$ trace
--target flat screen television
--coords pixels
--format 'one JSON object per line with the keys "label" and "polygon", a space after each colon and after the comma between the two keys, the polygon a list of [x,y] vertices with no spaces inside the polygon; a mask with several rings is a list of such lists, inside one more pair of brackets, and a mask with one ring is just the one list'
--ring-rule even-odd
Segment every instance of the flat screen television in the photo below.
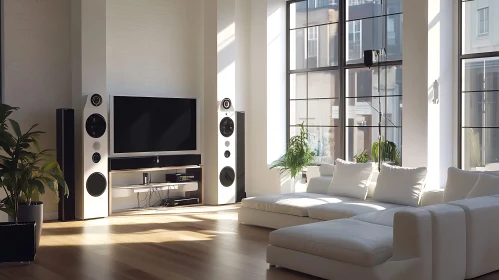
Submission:
{"label": "flat screen television", "polygon": [[194,151],[197,149],[196,104],[196,99],[174,98],[136,97],[114,96],[112,109],[113,119],[113,154],[128,153],[142,153],[159,152],[182,151]]}

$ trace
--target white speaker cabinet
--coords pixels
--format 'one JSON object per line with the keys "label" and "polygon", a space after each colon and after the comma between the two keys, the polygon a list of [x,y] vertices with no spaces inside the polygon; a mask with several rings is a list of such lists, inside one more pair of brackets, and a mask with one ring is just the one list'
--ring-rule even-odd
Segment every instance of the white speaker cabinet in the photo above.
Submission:
{"label": "white speaker cabinet", "polygon": [[86,96],[82,119],[82,167],[83,181],[78,188],[76,200],[77,204],[77,219],[90,219],[108,217],[108,194],[109,190],[108,185],[108,127],[108,99],[107,94],[94,94],[90,96]]}
{"label": "white speaker cabinet", "polygon": [[224,99],[219,103],[218,110],[219,131],[218,134],[218,184],[218,205],[236,203],[236,131],[236,123],[235,119],[236,115],[232,102],[228,99]]}

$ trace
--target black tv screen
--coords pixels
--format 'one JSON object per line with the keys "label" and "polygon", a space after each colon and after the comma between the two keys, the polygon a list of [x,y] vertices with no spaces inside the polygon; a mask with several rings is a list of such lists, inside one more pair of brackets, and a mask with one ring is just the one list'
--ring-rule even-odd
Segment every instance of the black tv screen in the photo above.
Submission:
{"label": "black tv screen", "polygon": [[114,153],[129,153],[150,152],[173,151],[191,151],[196,150],[196,131],[196,99],[164,98],[114,96],[113,104],[114,130]]}

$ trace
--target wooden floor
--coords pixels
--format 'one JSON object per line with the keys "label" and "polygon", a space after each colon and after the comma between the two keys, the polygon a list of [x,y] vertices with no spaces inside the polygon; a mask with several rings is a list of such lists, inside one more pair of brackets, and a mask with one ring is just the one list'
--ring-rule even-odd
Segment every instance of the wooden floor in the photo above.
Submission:
{"label": "wooden floor", "polygon": [[[261,228],[237,224],[237,206],[211,207],[202,206],[154,211],[146,211],[118,214],[110,218],[87,221],[45,223],[40,246],[35,262],[28,265],[0,265],[0,279],[138,279],[142,280],[153,279],[211,279],[215,280],[274,279],[293,280],[317,278],[279,268],[269,268],[265,260],[265,253],[269,230]],[[480,278],[480,280],[499,280],[499,274]]]}

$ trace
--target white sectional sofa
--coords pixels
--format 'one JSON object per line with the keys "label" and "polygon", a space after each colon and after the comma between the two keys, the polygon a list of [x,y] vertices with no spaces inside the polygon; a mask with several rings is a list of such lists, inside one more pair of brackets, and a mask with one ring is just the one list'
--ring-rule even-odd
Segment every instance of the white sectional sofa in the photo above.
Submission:
{"label": "white sectional sofa", "polygon": [[499,177],[449,168],[447,187],[443,190],[424,192],[421,196],[420,207],[381,202],[372,200],[375,183],[371,184],[367,200],[328,195],[328,188],[332,178],[327,170],[321,170],[321,176],[310,180],[306,193],[299,193],[243,199],[239,213],[240,223],[279,229],[270,233],[266,261],[273,266],[280,266],[327,279],[390,279],[447,280],[470,279],[499,269],[499,194]]}

